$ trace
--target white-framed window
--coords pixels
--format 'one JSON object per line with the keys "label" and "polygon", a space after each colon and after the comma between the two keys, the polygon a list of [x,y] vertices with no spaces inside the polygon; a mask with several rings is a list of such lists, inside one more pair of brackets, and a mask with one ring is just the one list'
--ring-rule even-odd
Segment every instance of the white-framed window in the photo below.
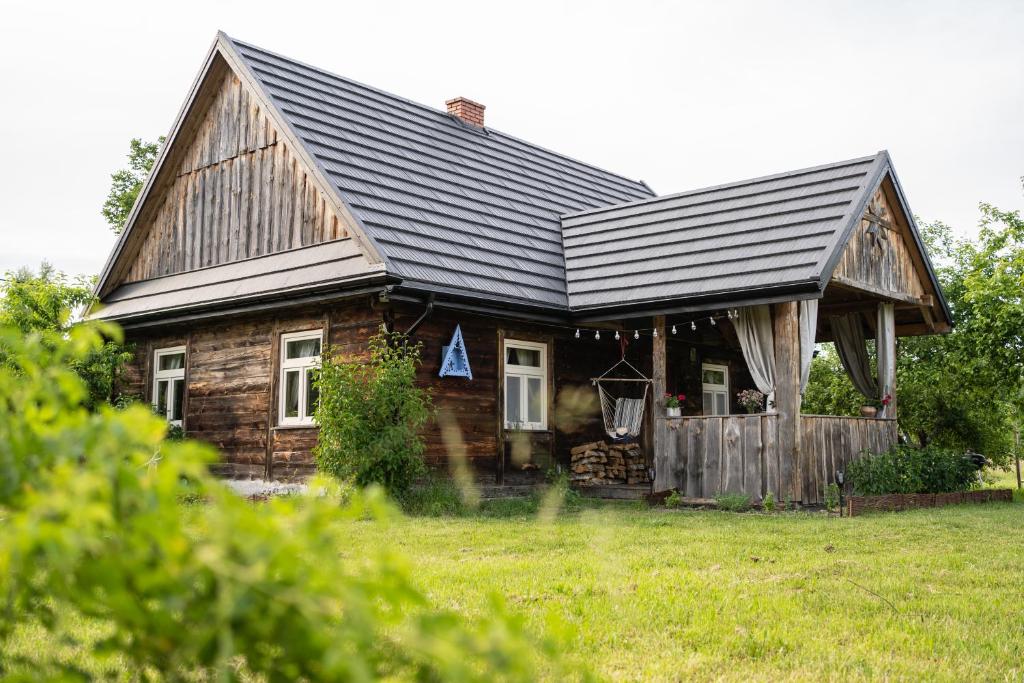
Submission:
{"label": "white-framed window", "polygon": [[547,430],[548,395],[547,344],[506,339],[503,346],[504,362],[504,412],[506,429],[539,430]]}
{"label": "white-framed window", "polygon": [[727,365],[704,363],[702,369],[703,411],[704,415],[729,415],[729,373]]}
{"label": "white-framed window", "polygon": [[155,350],[153,366],[154,370],[153,380],[152,403],[155,412],[164,417],[172,424],[181,427],[183,423],[183,402],[185,390],[185,360],[186,350],[184,346],[179,346]]}
{"label": "white-framed window", "polygon": [[312,380],[313,373],[320,365],[322,341],[322,330],[282,334],[279,394],[279,425],[314,425],[313,416],[318,398],[318,393]]}

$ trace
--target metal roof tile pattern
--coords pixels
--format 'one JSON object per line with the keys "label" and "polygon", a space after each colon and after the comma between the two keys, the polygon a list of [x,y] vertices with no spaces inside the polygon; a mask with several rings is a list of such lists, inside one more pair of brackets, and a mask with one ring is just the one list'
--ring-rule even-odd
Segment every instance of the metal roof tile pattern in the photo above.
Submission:
{"label": "metal roof tile pattern", "polygon": [[820,287],[826,265],[837,251],[849,225],[860,217],[863,202],[876,184],[888,157],[883,154],[672,195],[621,204],[563,216],[563,238],[569,308],[576,311],[612,306],[666,301],[802,285]]}
{"label": "metal roof tile pattern", "polygon": [[560,217],[564,213],[651,197],[653,193],[645,185],[548,151],[491,129],[479,129],[463,123],[446,112],[412,102],[238,41],[231,41],[242,58],[382,254],[389,274],[401,277],[407,285],[442,288],[476,297],[497,298],[562,310],[567,306]]}

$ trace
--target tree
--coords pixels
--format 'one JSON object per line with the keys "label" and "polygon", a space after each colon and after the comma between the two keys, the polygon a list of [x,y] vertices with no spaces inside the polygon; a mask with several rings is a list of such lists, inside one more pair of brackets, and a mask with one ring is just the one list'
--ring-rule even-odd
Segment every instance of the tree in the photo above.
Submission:
{"label": "tree", "polygon": [[132,138],[127,158],[129,167],[118,170],[111,175],[111,188],[102,208],[102,214],[114,233],[119,234],[123,231],[129,215],[148,175],[165,140],[165,136],[161,136],[156,143],[146,142],[139,138]]}
{"label": "tree", "polygon": [[[0,327],[11,327],[26,335],[42,332],[51,332],[66,338],[81,321],[81,316],[94,299],[91,282],[82,276],[70,281],[69,277],[44,261],[37,274],[26,268],[6,274],[0,290]],[[94,409],[112,399],[117,378],[122,366],[131,359],[131,350],[118,340],[109,339],[88,354],[75,358],[73,369],[84,382],[88,390],[85,404]],[[0,363],[5,359],[5,350],[0,346]]]}
{"label": "tree", "polygon": [[857,416],[865,398],[853,386],[832,343],[823,344],[819,352],[812,360],[809,380],[803,397],[802,412],[808,414]]}

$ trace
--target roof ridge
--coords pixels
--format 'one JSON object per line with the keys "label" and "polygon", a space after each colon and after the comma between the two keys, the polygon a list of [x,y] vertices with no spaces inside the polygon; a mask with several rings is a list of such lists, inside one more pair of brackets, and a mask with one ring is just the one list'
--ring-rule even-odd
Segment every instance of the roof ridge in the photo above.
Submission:
{"label": "roof ridge", "polygon": [[[393,100],[407,104],[434,114],[444,119],[454,118],[445,111],[404,97],[337,73],[236,38],[232,36],[228,36],[231,41],[237,45],[251,49],[303,67],[328,77],[342,81]],[[487,132],[531,149],[540,151],[586,169],[590,169],[625,182],[636,188],[651,191],[644,181],[629,178],[626,176],[553,150],[491,127],[485,126]]]}
{"label": "roof ridge", "polygon": [[576,218],[588,215],[601,213],[643,204],[655,204],[665,201],[727,189],[753,185],[783,178],[794,177],[830,169],[840,168],[873,161],[886,152],[882,151],[876,154],[803,168],[790,171],[781,172],[725,183],[693,189],[646,199],[641,199],[582,211],[563,214],[562,219]]}

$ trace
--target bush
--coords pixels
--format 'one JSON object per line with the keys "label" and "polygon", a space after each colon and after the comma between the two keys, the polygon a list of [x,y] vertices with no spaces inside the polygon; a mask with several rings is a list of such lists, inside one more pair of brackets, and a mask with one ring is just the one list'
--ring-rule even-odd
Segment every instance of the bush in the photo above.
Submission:
{"label": "bush", "polygon": [[773,494],[769,491],[764,495],[762,502],[762,506],[765,512],[772,513],[776,510],[776,504],[775,499]]}
{"label": "bush", "polygon": [[[360,493],[343,506],[334,495],[293,496],[254,506],[231,492],[207,472],[214,455],[211,448],[187,441],[167,442],[166,423],[141,406],[87,412],[87,389],[71,367],[103,342],[91,328],[81,325],[65,339],[56,333],[28,336],[0,328],[0,346],[12,363],[0,366],[0,581],[4,604],[0,626],[0,643],[24,629],[44,631],[43,644],[23,660],[0,662],[0,674],[25,680],[88,679],[82,668],[115,655],[141,680],[529,680],[573,674],[560,668],[553,641],[528,638],[521,621],[508,615],[498,599],[474,620],[433,608],[411,580],[411,570],[389,552],[351,546],[351,525],[376,524],[384,540],[392,510],[377,488]],[[84,622],[102,624],[103,639],[66,626]],[[74,662],[61,660],[62,649],[46,643],[74,647]],[[182,506],[182,497],[206,501],[203,506]]]}
{"label": "bush", "polygon": [[682,497],[678,491],[673,489],[665,499],[664,503],[666,507],[671,509],[680,507],[682,504]]}
{"label": "bush", "polygon": [[412,345],[403,335],[388,332],[383,328],[369,340],[369,359],[347,360],[332,351],[326,353],[316,379],[319,396],[315,417],[320,427],[318,443],[314,451],[319,470],[341,478],[351,478],[359,487],[377,483],[394,495],[401,496],[425,470],[422,458],[424,446],[420,431],[430,418],[432,410],[428,393],[416,385],[416,370],[420,363],[420,344]]}
{"label": "bush", "polygon": [[824,503],[826,510],[830,511],[838,509],[840,502],[840,491],[839,486],[835,483],[829,483],[824,490]]}
{"label": "bush", "polygon": [[934,446],[918,448],[907,445],[897,445],[886,453],[874,455],[866,454],[850,463],[847,469],[847,475],[856,494],[871,495],[956,492],[970,490],[977,482],[977,465],[962,453]]}
{"label": "bush", "polygon": [[749,510],[751,506],[751,497],[745,494],[735,493],[721,493],[715,496],[716,503],[719,509],[727,511],[737,512],[741,512]]}

